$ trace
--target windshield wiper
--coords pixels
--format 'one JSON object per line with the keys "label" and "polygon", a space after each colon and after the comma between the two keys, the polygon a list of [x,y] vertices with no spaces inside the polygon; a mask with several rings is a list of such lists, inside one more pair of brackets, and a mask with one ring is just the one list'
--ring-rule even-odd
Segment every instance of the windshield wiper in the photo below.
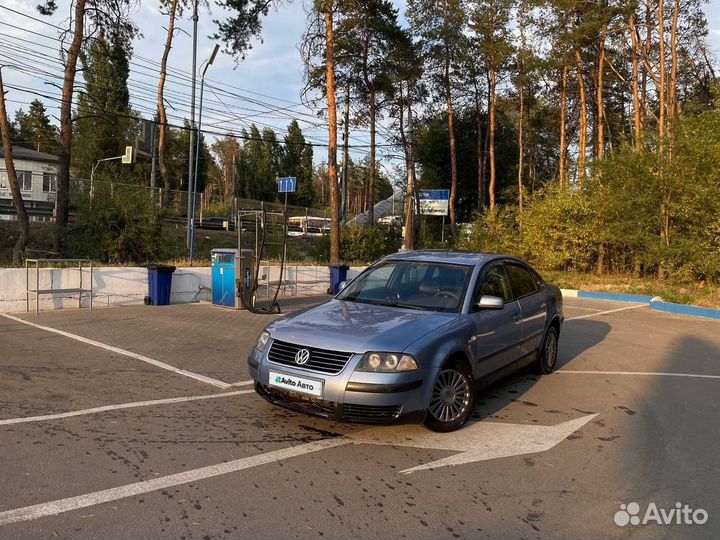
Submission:
{"label": "windshield wiper", "polygon": [[427,310],[424,308],[419,306],[408,304],[403,303],[395,301],[396,302],[389,302],[381,305],[386,305],[392,307],[404,308],[418,310]]}

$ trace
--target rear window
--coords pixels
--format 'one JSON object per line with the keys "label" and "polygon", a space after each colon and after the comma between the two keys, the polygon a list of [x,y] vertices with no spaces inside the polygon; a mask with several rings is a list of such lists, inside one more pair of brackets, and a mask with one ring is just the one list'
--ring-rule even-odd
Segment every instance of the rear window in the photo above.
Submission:
{"label": "rear window", "polygon": [[517,298],[529,295],[540,289],[542,286],[542,282],[537,274],[533,273],[526,268],[517,264],[506,264],[506,268],[512,287],[514,295]]}

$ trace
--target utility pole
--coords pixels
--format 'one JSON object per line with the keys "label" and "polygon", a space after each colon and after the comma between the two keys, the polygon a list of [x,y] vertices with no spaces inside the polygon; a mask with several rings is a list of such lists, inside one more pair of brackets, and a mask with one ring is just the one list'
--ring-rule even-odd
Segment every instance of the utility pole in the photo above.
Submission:
{"label": "utility pole", "polygon": [[186,236],[186,246],[189,251],[191,250],[192,234],[193,234],[191,221],[194,207],[194,198],[190,198],[193,184],[195,142],[194,144],[195,128],[195,101],[197,61],[197,34],[198,12],[198,0],[194,0],[193,17],[193,39],[191,97],[191,110],[189,146],[188,157],[188,181],[187,186],[188,194]]}
{"label": "utility pole", "polygon": [[[202,114],[203,104],[204,82],[206,73],[209,66],[212,65],[219,49],[219,45],[216,44],[208,59],[204,64],[201,78],[198,123],[198,135],[196,139],[195,156],[195,167],[191,193],[193,202],[194,201],[197,188],[198,167],[200,158],[201,136]],[[192,268],[194,253],[194,228],[195,206],[193,203],[192,208],[191,217],[189,259],[189,264]],[[202,225],[202,193],[201,196],[201,217],[200,221]]]}
{"label": "utility pole", "polygon": [[342,223],[347,222],[347,206],[348,184],[349,147],[349,112],[350,88],[349,83],[346,89],[346,97],[344,115],[344,131],[343,135],[344,147],[343,155],[342,178],[342,187],[341,196],[342,206],[341,211]]}

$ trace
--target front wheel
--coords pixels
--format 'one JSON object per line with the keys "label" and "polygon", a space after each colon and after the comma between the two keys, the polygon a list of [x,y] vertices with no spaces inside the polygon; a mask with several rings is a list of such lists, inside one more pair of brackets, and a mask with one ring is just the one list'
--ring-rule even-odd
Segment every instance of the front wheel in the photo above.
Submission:
{"label": "front wheel", "polygon": [[464,425],[473,414],[476,398],[474,380],[469,367],[461,363],[453,363],[444,367],[440,372],[433,387],[425,422],[426,426],[433,431],[448,432],[458,429]]}
{"label": "front wheel", "polygon": [[539,352],[536,366],[539,373],[544,374],[549,374],[553,372],[556,366],[558,353],[558,333],[555,326],[550,326],[548,329],[540,351]]}

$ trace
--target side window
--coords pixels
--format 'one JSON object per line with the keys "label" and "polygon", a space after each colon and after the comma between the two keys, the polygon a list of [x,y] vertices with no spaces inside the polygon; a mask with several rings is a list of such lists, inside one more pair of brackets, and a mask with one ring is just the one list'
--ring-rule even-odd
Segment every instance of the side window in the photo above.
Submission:
{"label": "side window", "polygon": [[517,264],[510,263],[505,265],[509,276],[515,298],[522,297],[531,294],[540,288],[542,282],[537,283],[535,277],[531,274],[529,270],[524,267]]}
{"label": "side window", "polygon": [[21,191],[32,191],[32,171],[17,170],[16,173],[18,184]]}
{"label": "side window", "polygon": [[56,179],[56,175],[51,173],[43,172],[43,192],[54,192],[55,190]]}
{"label": "side window", "polygon": [[508,278],[504,268],[502,264],[496,264],[485,270],[475,294],[474,302],[479,301],[481,296],[486,295],[495,296],[501,298],[505,301],[512,301],[512,292]]}
{"label": "side window", "polygon": [[544,288],[544,282],[538,273],[531,268],[529,270],[534,282],[536,291]]}

